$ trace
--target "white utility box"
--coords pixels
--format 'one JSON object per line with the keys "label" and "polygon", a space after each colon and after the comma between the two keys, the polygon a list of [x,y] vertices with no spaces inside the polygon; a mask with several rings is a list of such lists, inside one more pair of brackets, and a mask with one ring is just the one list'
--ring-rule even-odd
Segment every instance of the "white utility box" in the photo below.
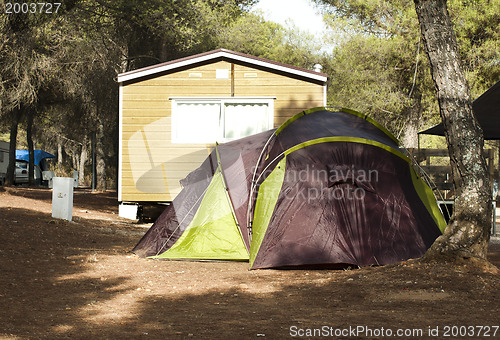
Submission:
{"label": "white utility box", "polygon": [[69,177],[54,177],[53,180],[52,205],[52,217],[57,218],[64,219],[70,221],[72,220],[73,204],[73,187],[74,179]]}
{"label": "white utility box", "polygon": [[122,217],[133,220],[138,219],[138,205],[132,204],[123,204],[123,203],[119,205],[119,216]]}

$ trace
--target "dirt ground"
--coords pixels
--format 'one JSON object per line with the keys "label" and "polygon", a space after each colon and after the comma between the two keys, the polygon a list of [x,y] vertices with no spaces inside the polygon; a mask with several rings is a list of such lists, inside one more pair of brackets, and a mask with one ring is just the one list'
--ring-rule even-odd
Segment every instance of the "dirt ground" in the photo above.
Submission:
{"label": "dirt ground", "polygon": [[[51,215],[51,191],[47,189],[0,188],[0,339],[70,338],[75,339],[145,339],[196,338],[225,339],[309,337],[320,336],[351,339],[388,337],[401,338],[429,338],[433,336],[470,339],[488,335],[500,337],[500,276],[485,272],[469,265],[421,264],[409,261],[398,265],[347,270],[248,270],[248,263],[163,261],[141,259],[129,252],[149,227],[118,218],[116,192],[98,194],[83,190],[75,191],[73,222],[53,219]],[[500,267],[500,244],[491,244],[489,260]]]}

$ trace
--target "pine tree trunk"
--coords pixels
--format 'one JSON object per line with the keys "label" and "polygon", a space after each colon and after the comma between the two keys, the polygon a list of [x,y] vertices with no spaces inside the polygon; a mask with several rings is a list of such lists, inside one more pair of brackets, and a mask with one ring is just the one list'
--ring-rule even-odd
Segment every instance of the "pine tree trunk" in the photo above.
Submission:
{"label": "pine tree trunk", "polygon": [[473,115],[469,89],[460,62],[456,39],[449,16],[445,0],[414,0],[415,5],[426,50],[431,66],[433,78],[437,92],[441,116],[445,130],[445,135],[448,147],[456,196],[453,216],[444,234],[438,238],[428,251],[423,259],[432,259],[445,257],[477,258],[486,259],[487,249],[492,223],[492,194],[485,160],[483,156],[483,146],[484,142],[481,128]]}
{"label": "pine tree trunk", "polygon": [[102,192],[106,191],[106,168],[105,163],[104,144],[103,146],[104,138],[104,127],[102,122],[99,122],[97,134],[96,139],[96,175],[97,179],[96,188],[97,191]]}
{"label": "pine tree trunk", "polygon": [[58,136],[57,141],[57,163],[58,175],[61,176],[62,174],[63,157],[63,153],[62,138]]}
{"label": "pine tree trunk", "polygon": [[408,118],[403,136],[401,140],[402,144],[407,148],[418,148],[418,132],[421,127],[422,109],[421,107],[420,98],[416,98],[416,104],[409,108],[407,116]]}
{"label": "pine tree trunk", "polygon": [[72,162],[72,168],[75,169],[79,169],[80,165],[79,154],[78,154],[72,150],[71,152]]}
{"label": "pine tree trunk", "polygon": [[35,174],[34,153],[34,147],[33,143],[32,134],[34,114],[33,110],[31,108],[27,108],[27,142],[29,154],[29,163],[28,172],[29,186],[33,186],[35,183]]}
{"label": "pine tree trunk", "polygon": [[85,186],[85,164],[87,160],[87,148],[88,140],[86,135],[85,134],[84,139],[82,145],[80,157],[79,172],[79,186]]}
{"label": "pine tree trunk", "polygon": [[20,122],[21,111],[17,108],[12,111],[11,116],[12,118],[10,130],[10,135],[9,158],[9,163],[8,165],[5,185],[15,185],[15,170],[16,158],[15,154],[16,154],[17,139],[19,120]]}

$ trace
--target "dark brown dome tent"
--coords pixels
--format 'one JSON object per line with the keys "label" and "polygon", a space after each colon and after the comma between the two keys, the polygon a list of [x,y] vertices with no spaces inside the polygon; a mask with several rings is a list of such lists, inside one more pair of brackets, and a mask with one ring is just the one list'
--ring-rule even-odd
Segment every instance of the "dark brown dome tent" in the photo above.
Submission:
{"label": "dark brown dome tent", "polygon": [[249,260],[252,269],[302,266],[383,265],[421,256],[446,227],[445,223],[431,190],[418,176],[412,168],[409,160],[400,152],[397,141],[389,132],[372,120],[356,112],[345,109],[334,112],[319,107],[297,114],[277,129],[220,145],[214,150],[201,167],[190,174],[184,181],[184,190],[165,211],[134,249],[138,255],[162,259],[188,259]]}

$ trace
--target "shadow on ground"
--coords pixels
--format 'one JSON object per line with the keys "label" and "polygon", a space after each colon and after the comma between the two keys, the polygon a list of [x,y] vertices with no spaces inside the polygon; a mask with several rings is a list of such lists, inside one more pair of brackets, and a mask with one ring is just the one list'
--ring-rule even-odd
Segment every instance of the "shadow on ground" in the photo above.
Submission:
{"label": "shadow on ground", "polygon": [[[212,263],[141,260],[129,252],[145,231],[142,227],[81,218],[78,222],[55,220],[48,214],[17,208],[0,208],[0,232],[2,243],[0,250],[0,338],[13,339],[63,338],[82,339],[97,338],[101,339],[232,338],[282,338],[317,328],[323,331],[322,335],[335,335],[335,330],[364,325],[372,330],[405,328],[421,330],[425,336],[431,327],[450,325],[478,326],[498,325],[500,289],[499,277],[467,266],[423,265],[407,262],[402,265],[346,271],[320,270],[268,270],[248,271],[248,263]],[[356,337],[373,338],[374,333],[358,333]],[[499,252],[494,252],[492,258],[500,261]]]}

